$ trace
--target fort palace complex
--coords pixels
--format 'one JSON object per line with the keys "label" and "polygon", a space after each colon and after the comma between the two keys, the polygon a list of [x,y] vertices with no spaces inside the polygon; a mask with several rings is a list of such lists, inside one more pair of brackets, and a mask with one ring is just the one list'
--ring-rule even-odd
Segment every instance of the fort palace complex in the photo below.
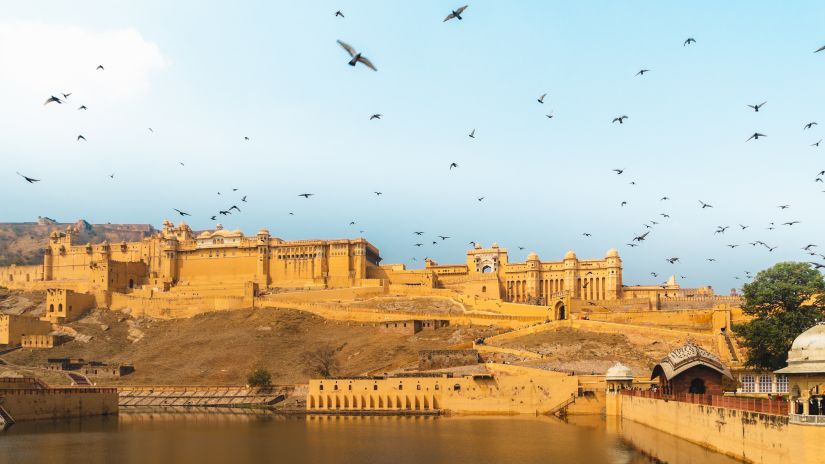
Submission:
{"label": "fort palace complex", "polygon": [[128,308],[156,316],[185,316],[202,311],[252,307],[255,299],[274,294],[305,292],[312,290],[335,290],[382,289],[423,295],[449,290],[466,304],[505,313],[509,307],[522,315],[525,306],[543,306],[549,319],[562,319],[576,310],[638,310],[663,309],[687,301],[708,307],[731,298],[714,295],[710,287],[687,289],[680,287],[672,277],[665,285],[625,286],[622,280],[622,261],[616,249],[609,250],[603,258],[581,260],[570,250],[560,261],[542,261],[536,253],[530,253],[524,262],[510,263],[506,249],[494,244],[487,249],[477,245],[466,253],[466,263],[443,265],[427,259],[424,269],[408,269],[402,264],[382,264],[379,250],[364,238],[329,240],[281,240],[262,228],[255,236],[246,236],[239,230],[229,231],[218,225],[216,229],[196,233],[184,222],[176,226],[166,220],[161,230],[139,241],[115,243],[75,244],[76,230],[70,226],[64,231],[53,231],[44,249],[42,265],[0,267],[0,285],[16,288],[47,291],[47,319],[56,322],[91,307]]}

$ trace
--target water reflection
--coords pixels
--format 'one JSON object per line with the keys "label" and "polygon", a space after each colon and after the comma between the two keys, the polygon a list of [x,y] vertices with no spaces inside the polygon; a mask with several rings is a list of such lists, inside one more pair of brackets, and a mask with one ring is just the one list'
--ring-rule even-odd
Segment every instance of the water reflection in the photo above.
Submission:
{"label": "water reflection", "polygon": [[324,416],[290,417],[234,410],[222,414],[209,411],[169,411],[164,412],[142,411],[122,413],[120,417],[91,418],[86,420],[20,423],[0,435],[0,461],[51,463],[107,462],[142,463],[254,463],[263,462],[349,464],[370,462],[475,464],[482,463],[533,463],[634,464],[650,463],[649,459],[629,445],[618,433],[627,434],[633,444],[643,450],[664,445],[670,450],[662,459],[673,464],[700,462],[704,464],[730,464],[736,462],[675,438],[658,437],[646,427],[608,425],[598,416],[573,417],[568,424],[553,418],[537,417],[332,417]]}

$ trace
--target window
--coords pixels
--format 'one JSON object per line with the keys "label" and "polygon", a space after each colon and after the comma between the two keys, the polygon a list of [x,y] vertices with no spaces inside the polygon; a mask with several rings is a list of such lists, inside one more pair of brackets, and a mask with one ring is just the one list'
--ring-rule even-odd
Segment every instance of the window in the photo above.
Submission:
{"label": "window", "polygon": [[324,390],[324,385],[322,384],[320,385],[319,386],[319,390],[322,391]]}
{"label": "window", "polygon": [[435,390],[440,390],[440,385],[438,384],[435,385]]}
{"label": "window", "polygon": [[421,386],[419,383],[417,386],[417,390],[421,390]]}
{"label": "window", "polygon": [[461,388],[460,384],[455,384],[453,388],[455,392],[456,391],[460,391],[461,389]]}
{"label": "window", "polygon": [[378,389],[378,385],[376,384],[373,385],[373,390],[377,390]]}
{"label": "window", "polygon": [[338,385],[337,384],[333,386],[334,390],[338,390]]}
{"label": "window", "polygon": [[789,390],[789,384],[788,377],[784,375],[780,375],[776,377],[776,388],[778,393],[787,393]]}
{"label": "window", "polygon": [[753,375],[748,374],[741,377],[742,387],[742,393],[751,393],[755,392],[755,384]]}
{"label": "window", "polygon": [[399,384],[398,389],[399,390],[403,390],[403,384]]}
{"label": "window", "polygon": [[759,392],[764,393],[771,393],[773,389],[772,386],[772,377],[768,375],[763,375],[759,377]]}

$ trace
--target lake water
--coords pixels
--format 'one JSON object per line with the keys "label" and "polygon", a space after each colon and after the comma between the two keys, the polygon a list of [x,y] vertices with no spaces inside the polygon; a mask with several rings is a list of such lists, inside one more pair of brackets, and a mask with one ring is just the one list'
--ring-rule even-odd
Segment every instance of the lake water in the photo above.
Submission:
{"label": "lake water", "polygon": [[318,463],[333,464],[390,463],[394,464],[421,463],[477,464],[482,463],[638,464],[651,462],[648,452],[671,464],[734,464],[739,462],[676,438],[634,423],[610,423],[599,417],[572,417],[568,423],[553,418],[535,417],[284,417],[267,414],[165,413],[122,413],[119,417],[89,418],[81,420],[19,423],[0,434],[0,463],[212,463]]}

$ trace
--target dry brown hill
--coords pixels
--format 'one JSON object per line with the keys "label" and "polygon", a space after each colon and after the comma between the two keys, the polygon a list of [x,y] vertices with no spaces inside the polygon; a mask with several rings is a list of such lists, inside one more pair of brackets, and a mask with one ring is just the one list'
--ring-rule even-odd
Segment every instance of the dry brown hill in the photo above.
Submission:
{"label": "dry brown hill", "polygon": [[152,234],[156,230],[149,224],[91,224],[82,219],[72,223],[60,223],[47,218],[40,217],[37,222],[15,223],[0,223],[0,266],[14,264],[23,265],[38,264],[42,263],[43,249],[51,233],[56,230],[65,231],[68,226],[75,226],[79,232],[74,242],[80,244],[89,243],[96,244],[107,240],[111,243],[117,243],[123,241],[138,241]]}
{"label": "dry brown hill", "polygon": [[[320,346],[330,346],[341,349],[336,356],[340,364],[338,375],[358,375],[371,371],[415,361],[419,349],[440,349],[495,333],[494,329],[483,327],[454,326],[411,336],[381,332],[371,323],[330,321],[309,313],[283,309],[252,309],[209,313],[189,319],[162,321],[134,319],[118,311],[97,310],[69,325],[83,335],[93,337],[86,343],[76,340],[50,350],[18,350],[2,357],[9,363],[28,366],[43,366],[48,358],[69,357],[134,364],[136,372],[122,379],[121,384],[243,384],[247,375],[255,366],[262,365],[272,372],[274,383],[304,383],[309,377],[302,360],[303,354]],[[49,376],[52,382],[68,380]]]}

